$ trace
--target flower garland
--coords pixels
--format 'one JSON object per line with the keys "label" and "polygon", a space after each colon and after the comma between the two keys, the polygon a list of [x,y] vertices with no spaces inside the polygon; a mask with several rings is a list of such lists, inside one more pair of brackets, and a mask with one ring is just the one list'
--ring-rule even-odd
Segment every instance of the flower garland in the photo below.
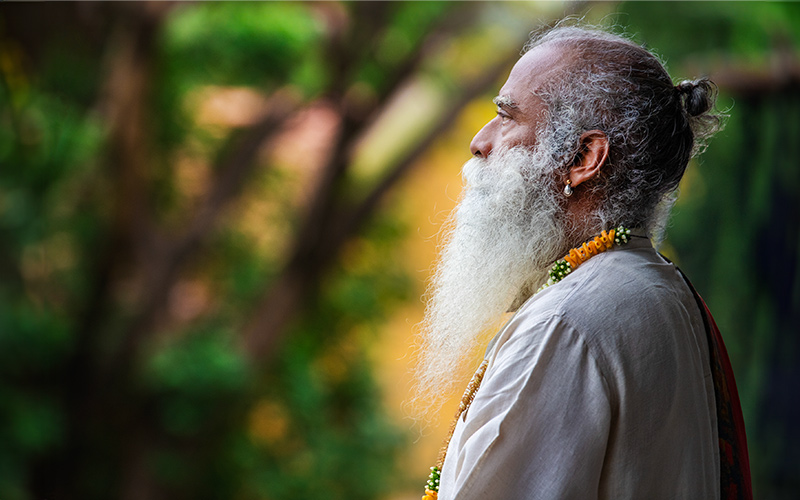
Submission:
{"label": "flower garland", "polygon": [[[604,232],[578,247],[572,249],[561,259],[556,261],[549,272],[549,277],[546,283],[542,285],[536,293],[560,281],[588,259],[611,248],[614,244],[619,245],[625,244],[630,240],[631,230],[622,226]],[[422,500],[437,500],[441,471],[449,444],[452,438],[458,420],[471,404],[479,387],[488,366],[488,360],[484,360],[472,378],[463,395],[454,419],[439,455],[436,465],[432,467]]]}
{"label": "flower garland", "polygon": [[538,292],[560,281],[584,262],[593,256],[603,252],[612,247],[613,244],[622,245],[628,242],[630,237],[631,231],[623,226],[620,226],[609,231],[602,231],[601,234],[589,241],[584,243],[579,247],[571,249],[568,254],[561,259],[556,261],[549,272],[549,279],[536,291]]}

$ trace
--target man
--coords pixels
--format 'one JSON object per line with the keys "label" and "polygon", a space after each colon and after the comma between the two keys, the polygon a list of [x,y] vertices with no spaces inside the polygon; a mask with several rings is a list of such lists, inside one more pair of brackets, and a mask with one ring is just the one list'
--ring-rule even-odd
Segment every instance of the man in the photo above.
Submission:
{"label": "man", "polygon": [[426,497],[452,499],[687,499],[750,498],[749,471],[738,399],[721,340],[702,302],[676,268],[653,249],[650,241],[659,239],[677,187],[690,158],[719,127],[720,115],[713,114],[714,91],[708,79],[674,85],[662,64],[645,49],[617,35],[575,27],[559,27],[531,40],[495,100],[497,115],[472,139],[472,158],[464,166],[465,189],[430,292],[418,372],[421,396],[434,408],[438,396],[449,393],[467,355],[480,345],[481,334],[509,310],[517,312],[490,342],[484,362],[466,392],[451,438],[427,487]]}

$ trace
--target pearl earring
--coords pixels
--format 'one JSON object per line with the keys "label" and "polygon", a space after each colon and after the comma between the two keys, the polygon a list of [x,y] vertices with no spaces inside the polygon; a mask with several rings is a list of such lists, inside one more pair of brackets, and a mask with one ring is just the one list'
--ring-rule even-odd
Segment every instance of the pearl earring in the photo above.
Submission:
{"label": "pearl earring", "polygon": [[571,180],[567,178],[565,186],[563,190],[563,193],[565,197],[571,197],[573,193],[573,189],[570,184],[571,184]]}

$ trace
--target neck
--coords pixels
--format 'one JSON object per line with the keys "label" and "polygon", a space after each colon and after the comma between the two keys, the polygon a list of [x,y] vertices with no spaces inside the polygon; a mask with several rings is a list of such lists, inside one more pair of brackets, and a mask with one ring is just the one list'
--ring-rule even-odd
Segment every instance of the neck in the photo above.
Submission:
{"label": "neck", "polygon": [[591,188],[584,183],[580,189],[576,189],[572,197],[565,199],[564,221],[563,225],[570,247],[564,249],[565,253],[571,248],[580,244],[609,227],[599,216],[601,204],[599,199],[593,195]]}

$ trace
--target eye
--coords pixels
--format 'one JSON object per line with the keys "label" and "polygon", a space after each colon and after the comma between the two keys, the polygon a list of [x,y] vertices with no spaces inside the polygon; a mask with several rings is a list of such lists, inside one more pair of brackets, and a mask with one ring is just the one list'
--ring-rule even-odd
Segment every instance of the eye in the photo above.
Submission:
{"label": "eye", "polygon": [[497,112],[498,117],[500,117],[502,125],[511,120],[511,117],[502,109],[498,109]]}

